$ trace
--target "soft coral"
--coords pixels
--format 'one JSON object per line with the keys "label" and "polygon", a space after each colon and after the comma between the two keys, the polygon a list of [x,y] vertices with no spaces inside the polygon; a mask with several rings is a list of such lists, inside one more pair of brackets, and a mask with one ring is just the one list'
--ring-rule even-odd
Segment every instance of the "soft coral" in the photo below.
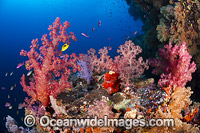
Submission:
{"label": "soft coral", "polygon": [[159,54],[161,58],[162,59],[156,59],[150,60],[150,65],[154,67],[156,67],[156,69],[154,69],[152,73],[157,74],[159,74],[159,72],[162,72],[161,77],[158,82],[158,84],[162,87],[169,85],[173,86],[174,85],[176,84],[178,86],[183,87],[185,86],[187,82],[192,80],[192,76],[191,74],[195,72],[196,68],[196,64],[194,62],[190,63],[191,61],[192,56],[187,52],[187,47],[185,42],[183,42],[181,46],[175,45],[173,48],[171,43],[168,43],[170,44],[164,46],[164,48],[160,48],[159,50]]}
{"label": "soft coral", "polygon": [[148,62],[143,61],[143,58],[141,57],[140,56],[137,60],[136,56],[142,52],[142,50],[140,46],[136,46],[131,40],[127,41],[126,40],[125,44],[119,46],[119,49],[116,51],[121,55],[116,56],[114,59],[114,60],[107,55],[108,53],[108,51],[106,47],[103,48],[105,49],[100,49],[99,52],[100,56],[98,59],[98,57],[95,53],[97,52],[93,49],[90,49],[90,51],[88,51],[91,66],[93,70],[99,73],[101,72],[108,71],[113,71],[119,74],[119,79],[122,81],[121,84],[123,87],[134,86],[133,80],[136,78],[139,78],[143,73],[145,69],[148,69]]}

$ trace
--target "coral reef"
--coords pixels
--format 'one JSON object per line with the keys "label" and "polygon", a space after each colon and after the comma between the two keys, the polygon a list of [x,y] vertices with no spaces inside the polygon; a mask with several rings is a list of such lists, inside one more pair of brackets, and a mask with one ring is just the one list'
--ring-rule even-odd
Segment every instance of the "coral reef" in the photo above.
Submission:
{"label": "coral reef", "polygon": [[[58,17],[52,26],[49,27],[50,33],[50,40],[48,40],[47,35],[43,35],[42,42],[43,45],[39,47],[37,43],[37,39],[32,41],[31,50],[28,52],[22,50],[21,55],[28,56],[29,60],[25,62],[28,70],[34,69],[34,74],[27,84],[23,74],[21,83],[23,88],[31,98],[26,98],[24,104],[26,115],[30,114],[36,117],[36,124],[33,128],[40,132],[117,132],[192,132],[199,132],[200,110],[199,111],[200,103],[192,103],[190,99],[192,92],[190,87],[185,87],[187,82],[193,79],[191,75],[196,69],[196,65],[193,61],[191,64],[191,56],[187,51],[186,43],[183,42],[181,46],[176,45],[173,47],[170,43],[159,50],[159,57],[156,59],[144,61],[142,57],[137,57],[142,51],[141,47],[136,45],[131,41],[126,41],[125,44],[119,46],[118,54],[114,59],[109,56],[107,46],[99,50],[98,55],[94,49],[90,49],[87,55],[80,54],[78,57],[74,53],[70,56],[66,54],[63,58],[59,57],[63,54],[58,49],[59,42],[64,43],[70,43],[70,38],[76,40],[72,32],[69,36],[65,30],[69,27],[69,23],[65,22],[62,26]],[[76,123],[70,126],[41,126],[39,122],[42,115],[45,115],[52,119],[76,119],[83,118],[82,120],[95,117],[102,118],[105,116],[118,120],[126,120],[126,124],[119,127],[115,126],[111,127],[84,126]],[[150,127],[146,125],[142,127],[130,127],[127,122],[135,118],[146,121],[152,118],[157,119],[173,118],[175,121],[175,127]],[[148,63],[157,68],[152,71],[156,74],[162,73],[158,83],[152,78],[146,78],[143,74],[145,69],[149,68]],[[6,124],[8,131],[15,132],[23,129],[18,127],[12,118],[8,116]]]}

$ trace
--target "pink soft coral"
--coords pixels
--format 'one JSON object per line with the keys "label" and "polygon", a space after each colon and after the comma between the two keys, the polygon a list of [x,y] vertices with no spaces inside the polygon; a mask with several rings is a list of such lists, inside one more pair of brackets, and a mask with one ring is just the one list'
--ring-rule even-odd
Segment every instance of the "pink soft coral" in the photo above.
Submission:
{"label": "pink soft coral", "polygon": [[187,82],[192,80],[192,76],[191,74],[195,72],[196,68],[196,64],[194,62],[190,63],[191,61],[192,56],[187,52],[187,47],[185,42],[183,42],[181,46],[175,45],[173,48],[170,42],[169,44],[164,46],[164,48],[160,48],[159,50],[159,54],[162,59],[163,60],[157,59],[150,60],[150,65],[154,67],[156,67],[156,69],[154,69],[152,73],[157,74],[160,72],[163,72],[159,81],[158,80],[158,84],[162,87],[169,85],[173,86],[174,85],[176,84],[178,86],[183,87],[185,86]]}
{"label": "pink soft coral", "polygon": [[98,59],[98,57],[95,53],[97,52],[93,49],[92,48],[89,52],[88,50],[89,57],[91,61],[91,65],[94,71],[98,72],[98,73],[106,71],[113,71],[117,73],[119,73],[119,77],[122,82],[121,83],[122,86],[126,87],[130,86],[134,86],[133,82],[135,78],[139,78],[143,73],[145,69],[148,69],[148,61],[144,62],[142,57],[136,58],[137,55],[142,52],[142,50],[140,46],[135,46],[135,44],[130,40],[128,41],[126,41],[125,44],[119,46],[119,49],[116,51],[121,55],[116,56],[114,60],[107,55],[108,53],[107,47],[104,47],[104,49],[100,49],[99,52],[100,56]]}
{"label": "pink soft coral", "polygon": [[113,61],[108,54],[108,50],[107,47],[102,48],[104,49],[100,49],[98,53],[100,55],[99,59],[98,56],[96,54],[96,50],[92,48],[89,50],[88,51],[88,55],[89,55],[88,57],[90,61],[91,68],[96,72],[99,73],[103,72],[107,70],[109,70],[110,66],[114,65],[113,64]]}
{"label": "pink soft coral", "polygon": [[[69,81],[68,80],[69,75],[71,74],[71,69],[75,74],[79,69],[80,71],[80,66],[76,64],[78,60],[81,59],[82,55],[79,56],[79,57],[74,54],[70,55],[70,56],[66,54],[62,59],[58,57],[61,56],[62,52],[58,48],[59,42],[67,43],[70,44],[70,39],[76,41],[76,37],[74,36],[73,32],[70,32],[70,34],[67,34],[66,29],[71,26],[70,25],[67,21],[62,24],[61,25],[60,18],[56,18],[55,22],[51,25],[49,26],[50,34],[49,32],[50,38],[50,39],[47,38],[47,34],[43,35],[42,40],[41,38],[42,42],[43,45],[39,47],[38,40],[39,39],[36,39],[31,42],[33,44],[30,46],[31,50],[29,52],[22,50],[20,54],[20,55],[24,56],[28,56],[29,60],[27,61],[26,62],[26,69],[29,70],[33,69],[34,71],[34,80],[30,82],[30,86],[27,86],[25,79],[25,75],[22,76],[22,80],[21,83],[24,91],[26,91],[31,98],[35,101],[39,100],[45,107],[49,105],[49,100],[50,102],[49,96],[52,95],[56,98],[57,94],[65,90],[65,88],[71,87],[71,85]],[[52,77],[55,77],[60,80],[56,80]],[[38,53],[38,47],[40,53]]]}
{"label": "pink soft coral", "polygon": [[117,67],[113,67],[113,69],[111,65],[111,69],[115,70],[116,72],[120,74],[119,77],[123,82],[122,84],[126,87],[135,85],[133,83],[133,81],[136,79],[134,78],[139,78],[143,74],[145,69],[148,69],[148,61],[144,62],[142,57],[139,57],[137,60],[136,56],[142,52],[142,48],[139,46],[137,45],[136,47],[135,44],[130,40],[128,41],[126,41],[124,45],[120,45],[118,50],[116,51],[121,54],[115,58],[114,63]]}

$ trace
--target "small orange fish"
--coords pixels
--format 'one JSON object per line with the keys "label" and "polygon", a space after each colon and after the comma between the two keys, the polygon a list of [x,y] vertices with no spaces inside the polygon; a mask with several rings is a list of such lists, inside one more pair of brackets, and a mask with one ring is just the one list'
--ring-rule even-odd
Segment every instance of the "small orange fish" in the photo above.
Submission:
{"label": "small orange fish", "polygon": [[100,20],[98,23],[98,27],[100,27],[102,23]]}
{"label": "small orange fish", "polygon": [[137,32],[136,30],[133,34],[135,35]]}
{"label": "small orange fish", "polygon": [[127,36],[126,39],[128,40],[130,36]]}
{"label": "small orange fish", "polygon": [[127,113],[129,111],[131,111],[131,108],[126,108]]}
{"label": "small orange fish", "polygon": [[151,111],[151,109],[148,109],[147,113],[148,115]]}
{"label": "small orange fish", "polygon": [[60,106],[61,106],[61,105],[60,101],[57,101],[57,105]]}
{"label": "small orange fish", "polygon": [[89,38],[89,36],[84,33],[81,33],[82,35]]}
{"label": "small orange fish", "polygon": [[86,112],[88,108],[87,107],[85,103],[84,105],[84,109]]}
{"label": "small orange fish", "polygon": [[188,102],[184,108],[185,109],[189,106]]}
{"label": "small orange fish", "polygon": [[148,109],[147,112],[147,114],[151,113],[151,109]]}
{"label": "small orange fish", "polygon": [[155,105],[158,107],[158,104],[156,103],[152,103]]}
{"label": "small orange fish", "polygon": [[92,32],[94,32],[95,28],[92,28]]}
{"label": "small orange fish", "polygon": [[18,69],[19,68],[23,66],[24,65],[24,61],[23,63],[19,63],[16,68]]}
{"label": "small orange fish", "polygon": [[92,127],[88,127],[86,130],[86,132],[91,133],[92,131]]}
{"label": "small orange fish", "polygon": [[153,98],[154,97],[150,97],[149,100],[152,100]]}
{"label": "small orange fish", "polygon": [[82,128],[80,128],[80,133],[84,133],[84,129]]}
{"label": "small orange fish", "polygon": [[7,102],[5,103],[5,107],[10,107],[11,105],[11,103]]}
{"label": "small orange fish", "polygon": [[108,50],[112,50],[112,47],[108,46]]}

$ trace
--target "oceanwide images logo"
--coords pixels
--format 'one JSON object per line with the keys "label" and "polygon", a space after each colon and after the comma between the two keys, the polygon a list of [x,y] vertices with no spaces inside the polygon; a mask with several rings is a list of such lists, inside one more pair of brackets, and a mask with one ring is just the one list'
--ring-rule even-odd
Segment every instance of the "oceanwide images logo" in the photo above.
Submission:
{"label": "oceanwide images logo", "polygon": [[[84,119],[52,119],[47,116],[42,116],[39,121],[39,124],[43,127],[49,127],[47,126],[54,127],[74,127],[72,126],[79,127],[119,127],[124,127],[127,129],[131,129],[134,127],[145,127],[152,126],[150,127],[156,126],[160,127],[163,126],[167,127],[174,126],[174,124],[175,124],[173,119],[151,119],[147,121],[144,119],[119,119],[121,118],[115,119],[110,119],[106,116],[103,117],[105,118],[99,118],[96,116],[93,118],[88,117]],[[27,115],[24,120],[25,125],[28,127],[34,126],[35,122],[35,117],[32,115]]]}

